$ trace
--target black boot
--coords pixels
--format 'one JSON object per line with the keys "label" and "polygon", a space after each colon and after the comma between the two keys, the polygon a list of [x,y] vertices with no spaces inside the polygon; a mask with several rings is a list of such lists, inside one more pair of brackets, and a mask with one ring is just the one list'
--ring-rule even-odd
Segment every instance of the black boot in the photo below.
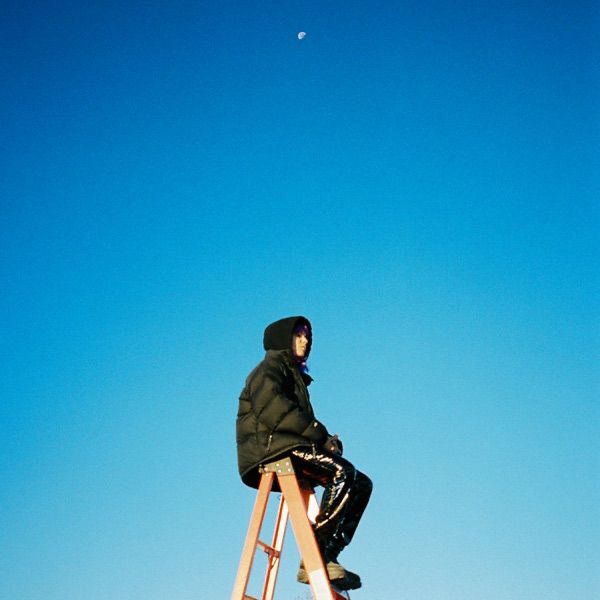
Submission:
{"label": "black boot", "polygon": [[329,572],[335,573],[335,577],[330,576],[331,583],[341,590],[349,590],[361,588],[362,583],[359,575],[344,568],[338,561],[338,555],[346,545],[343,540],[339,540],[335,534],[324,539],[320,536],[317,537],[323,558]]}

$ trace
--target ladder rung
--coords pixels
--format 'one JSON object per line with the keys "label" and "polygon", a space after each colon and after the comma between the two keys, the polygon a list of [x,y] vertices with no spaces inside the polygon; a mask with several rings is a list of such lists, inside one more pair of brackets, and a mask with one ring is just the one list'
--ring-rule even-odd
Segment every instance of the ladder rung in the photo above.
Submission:
{"label": "ladder rung", "polygon": [[244,600],[256,600],[258,599],[251,596],[247,595],[244,595]]}
{"label": "ladder rung", "polygon": [[271,546],[260,540],[257,541],[257,546],[260,546],[263,550],[266,553],[270,556],[274,558],[279,558],[281,553]]}

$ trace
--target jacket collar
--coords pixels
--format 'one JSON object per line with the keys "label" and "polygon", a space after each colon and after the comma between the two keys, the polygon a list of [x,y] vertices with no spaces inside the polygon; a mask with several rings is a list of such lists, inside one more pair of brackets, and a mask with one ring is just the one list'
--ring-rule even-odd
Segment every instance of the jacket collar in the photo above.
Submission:
{"label": "jacket collar", "polygon": [[291,350],[267,350],[266,355],[268,356],[281,357],[290,370],[302,380],[304,384],[308,387],[314,380],[308,373],[302,373],[294,362],[291,355]]}

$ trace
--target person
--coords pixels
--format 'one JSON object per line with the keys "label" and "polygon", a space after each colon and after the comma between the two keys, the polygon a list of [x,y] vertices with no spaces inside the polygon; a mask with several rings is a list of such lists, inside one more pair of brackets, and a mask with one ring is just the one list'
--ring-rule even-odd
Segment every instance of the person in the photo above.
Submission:
{"label": "person", "polygon": [[[360,577],[338,564],[338,555],[351,541],[371,495],[372,481],[342,456],[343,446],[338,436],[330,434],[325,426],[315,418],[307,387],[314,381],[308,373],[307,362],[312,346],[312,328],[308,319],[300,315],[281,319],[267,326],[264,333],[263,344],[266,351],[265,358],[249,373],[239,399],[239,407],[236,423],[236,437],[239,473],[243,482],[251,487],[258,488],[261,466],[285,455],[290,456],[296,472],[313,486],[319,485],[324,487],[320,508],[313,528],[330,580],[341,590],[355,589],[361,586]],[[308,584],[308,577],[301,562],[297,580]]]}

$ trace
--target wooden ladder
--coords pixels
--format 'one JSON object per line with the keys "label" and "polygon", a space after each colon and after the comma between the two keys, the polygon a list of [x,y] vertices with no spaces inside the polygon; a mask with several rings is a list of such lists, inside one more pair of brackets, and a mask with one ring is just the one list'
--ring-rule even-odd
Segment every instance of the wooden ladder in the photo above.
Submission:
{"label": "wooden ladder", "polygon": [[[290,457],[286,457],[265,465],[261,469],[261,478],[243,549],[232,594],[230,600],[259,600],[246,594],[256,549],[259,547],[268,555],[266,572],[260,600],[273,600],[287,523],[289,516],[303,563],[307,573],[314,600],[349,600],[349,592],[337,590],[331,584],[316,541],[310,520],[314,520],[319,509],[313,489],[301,487],[295,474]],[[271,544],[267,544],[259,539],[271,490],[276,476],[281,491],[281,495]]]}

